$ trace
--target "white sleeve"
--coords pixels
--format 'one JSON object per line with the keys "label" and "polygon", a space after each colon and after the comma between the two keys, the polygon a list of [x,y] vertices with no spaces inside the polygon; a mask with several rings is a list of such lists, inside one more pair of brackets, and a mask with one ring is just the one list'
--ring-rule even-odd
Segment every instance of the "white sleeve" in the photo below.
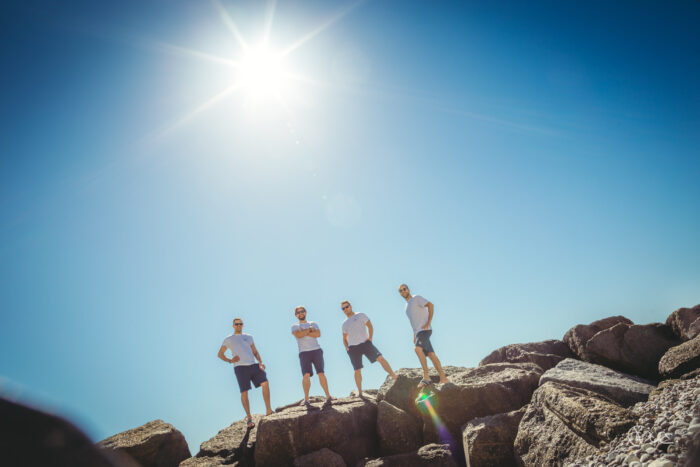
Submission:
{"label": "white sleeve", "polygon": [[300,330],[300,326],[297,324],[293,325],[292,325],[291,329],[291,333],[294,334],[294,332]]}
{"label": "white sleeve", "polygon": [[416,296],[416,300],[419,305],[419,306],[424,307],[427,305],[428,301],[428,300],[421,296]]}
{"label": "white sleeve", "polygon": [[363,322],[363,324],[368,322],[369,321],[370,321],[368,317],[364,313],[360,314],[362,315],[361,318]]}

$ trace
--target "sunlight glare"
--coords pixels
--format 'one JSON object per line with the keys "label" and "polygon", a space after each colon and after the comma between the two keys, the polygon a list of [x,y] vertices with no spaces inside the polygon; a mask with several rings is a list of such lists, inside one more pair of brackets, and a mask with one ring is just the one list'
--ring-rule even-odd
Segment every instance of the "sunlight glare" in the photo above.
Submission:
{"label": "sunlight glare", "polygon": [[289,81],[285,61],[281,55],[268,47],[262,46],[257,48],[252,48],[247,51],[241,61],[238,70],[238,76],[241,87],[248,96],[257,100],[265,100],[271,97],[282,98],[286,90]]}

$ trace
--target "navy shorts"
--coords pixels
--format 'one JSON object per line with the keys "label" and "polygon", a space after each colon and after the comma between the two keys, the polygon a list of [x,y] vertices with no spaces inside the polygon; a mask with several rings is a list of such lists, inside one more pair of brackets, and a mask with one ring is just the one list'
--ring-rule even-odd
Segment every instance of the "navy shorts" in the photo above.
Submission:
{"label": "navy shorts", "polygon": [[350,358],[354,371],[363,368],[362,359],[363,354],[369,359],[371,363],[374,363],[381,354],[377,348],[373,344],[370,340],[368,340],[360,344],[352,346],[349,346],[348,354]]}
{"label": "navy shorts", "polygon": [[432,330],[424,330],[416,333],[416,338],[415,347],[421,347],[426,355],[430,354],[435,352],[430,341],[430,337],[432,333]]}
{"label": "navy shorts", "polygon": [[251,365],[247,365],[235,366],[234,369],[235,373],[241,393],[245,392],[251,389],[251,381],[257,389],[262,383],[267,381],[266,372],[261,369],[258,364],[253,364]]}
{"label": "navy shorts", "polygon": [[316,373],[320,374],[324,373],[324,363],[323,352],[320,348],[315,350],[300,352],[299,356],[301,367],[302,375],[308,374],[312,377],[314,373],[313,370],[315,367]]}

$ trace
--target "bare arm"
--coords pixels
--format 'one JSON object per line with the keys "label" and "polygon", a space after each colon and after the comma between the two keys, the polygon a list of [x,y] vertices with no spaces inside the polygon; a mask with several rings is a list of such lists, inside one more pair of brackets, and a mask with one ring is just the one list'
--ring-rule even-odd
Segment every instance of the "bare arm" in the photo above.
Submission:
{"label": "bare arm", "polygon": [[423,329],[427,329],[431,324],[432,319],[434,314],[434,305],[431,303],[433,302],[429,302],[425,305],[428,309],[428,319],[427,323],[423,326]]}
{"label": "bare arm", "polygon": [[241,358],[236,355],[235,354],[233,359],[231,359],[227,358],[225,354],[227,347],[223,345],[220,348],[217,356],[222,360],[228,363],[232,363],[237,362]]}
{"label": "bare arm", "polygon": [[258,360],[260,368],[263,370],[265,369],[265,365],[263,363],[259,353],[256,348],[254,344],[251,344],[251,350],[255,358]]}
{"label": "bare arm", "polygon": [[370,320],[369,322],[369,320],[365,323],[368,329],[369,337],[368,341],[372,341],[373,335],[373,327]]}
{"label": "bare arm", "polygon": [[343,343],[346,350],[347,351],[349,350],[348,339],[348,335],[345,333],[343,333]]}
{"label": "bare arm", "polygon": [[314,329],[310,328],[309,327],[308,334],[309,336],[314,338],[318,338],[321,336],[321,332],[319,328]]}
{"label": "bare arm", "polygon": [[309,330],[308,328],[306,329],[302,329],[295,331],[293,331],[294,336],[297,338],[302,338],[307,336],[311,334],[309,334]]}

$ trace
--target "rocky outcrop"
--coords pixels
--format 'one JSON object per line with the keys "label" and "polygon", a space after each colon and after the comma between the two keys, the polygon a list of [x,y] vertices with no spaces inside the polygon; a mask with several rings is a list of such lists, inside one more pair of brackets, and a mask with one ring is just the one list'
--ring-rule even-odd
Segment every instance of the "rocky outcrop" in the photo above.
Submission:
{"label": "rocky outcrop", "polygon": [[416,418],[404,411],[392,405],[385,400],[381,400],[378,405],[377,426],[377,431],[380,449],[382,455],[390,455],[410,452],[415,451],[422,445],[422,424]]}
{"label": "rocky outcrop", "polygon": [[127,456],[113,455],[96,447],[92,441],[75,426],[61,418],[0,398],[0,443],[2,447],[0,455],[0,464],[11,466],[29,465],[42,466],[55,466],[62,465],[80,467],[139,467],[136,463]]}
{"label": "rocky outcrop", "polygon": [[553,382],[546,382],[535,391],[530,404],[520,423],[514,445],[515,453],[525,466],[557,466],[568,459],[587,456],[594,453],[602,441],[607,442],[630,428],[635,423],[635,418],[629,410],[594,392]]}
{"label": "rocky outcrop", "polygon": [[566,343],[573,353],[577,355],[582,360],[590,362],[591,360],[586,350],[586,344],[596,333],[620,323],[633,324],[632,321],[622,316],[613,316],[592,322],[588,325],[579,324],[570,329],[564,336],[562,340]]}
{"label": "rocky outcrop", "polygon": [[377,404],[373,398],[360,399],[355,397],[338,399],[333,402],[332,406],[324,407],[315,407],[310,410],[305,407],[289,407],[262,419],[258,425],[255,449],[255,464],[259,467],[284,465],[291,464],[295,458],[326,448],[330,449],[340,455],[349,466],[366,457],[373,457],[377,454],[378,446],[376,430]]}
{"label": "rocky outcrop", "polygon": [[190,452],[184,437],[180,432],[171,425],[160,420],[154,420],[143,425],[117,434],[99,442],[98,446],[106,450],[126,453],[143,467],[166,467],[177,466],[184,460],[190,457]]}
{"label": "rocky outcrop", "polygon": [[630,406],[637,402],[646,400],[654,387],[653,383],[644,379],[623,373],[598,365],[567,358],[553,368],[544,373],[540,380],[540,386],[549,381],[593,391],[605,396],[625,407]]}
{"label": "rocky outcrop", "polygon": [[663,377],[670,378],[680,377],[684,374],[700,369],[700,334],[698,336],[677,346],[670,348],[661,359],[658,366],[658,371]]}
{"label": "rocky outcrop", "polygon": [[356,464],[357,467],[419,467],[423,466],[442,467],[457,467],[457,464],[453,458],[452,454],[448,445],[430,444],[420,448],[416,452],[385,457],[374,459],[366,459]]}
{"label": "rocky outcrop", "polygon": [[479,367],[487,364],[504,362],[517,363],[531,362],[537,364],[545,371],[551,368],[565,358],[573,358],[574,355],[566,344],[559,340],[547,340],[540,342],[508,345],[495,350],[480,362]]}
{"label": "rocky outcrop", "polygon": [[516,411],[473,419],[462,428],[464,450],[467,467],[509,467],[518,465],[513,448],[519,424],[527,408],[524,407]]}
{"label": "rocky outcrop", "polygon": [[658,323],[643,325],[632,325],[625,323],[621,323],[596,333],[586,344],[586,351],[591,361],[617,370],[655,380],[659,380],[658,365],[659,361],[668,349],[680,343],[669,326]]}
{"label": "rocky outcrop", "polygon": [[329,449],[325,448],[305,455],[294,460],[294,467],[346,467],[346,463],[341,456]]}
{"label": "rocky outcrop", "polygon": [[680,308],[676,310],[668,316],[666,323],[681,340],[686,341],[694,338],[700,334],[700,304],[699,304],[691,308]]}
{"label": "rocky outcrop", "polygon": [[254,449],[256,441],[257,430],[257,426],[263,416],[257,414],[252,416],[256,426],[252,429],[248,429],[247,424],[245,420],[235,422],[228,427],[218,432],[217,435],[201,444],[200,450],[195,457],[180,465],[185,467],[190,466],[196,466],[230,464],[236,463],[240,466],[250,466],[254,465]]}

